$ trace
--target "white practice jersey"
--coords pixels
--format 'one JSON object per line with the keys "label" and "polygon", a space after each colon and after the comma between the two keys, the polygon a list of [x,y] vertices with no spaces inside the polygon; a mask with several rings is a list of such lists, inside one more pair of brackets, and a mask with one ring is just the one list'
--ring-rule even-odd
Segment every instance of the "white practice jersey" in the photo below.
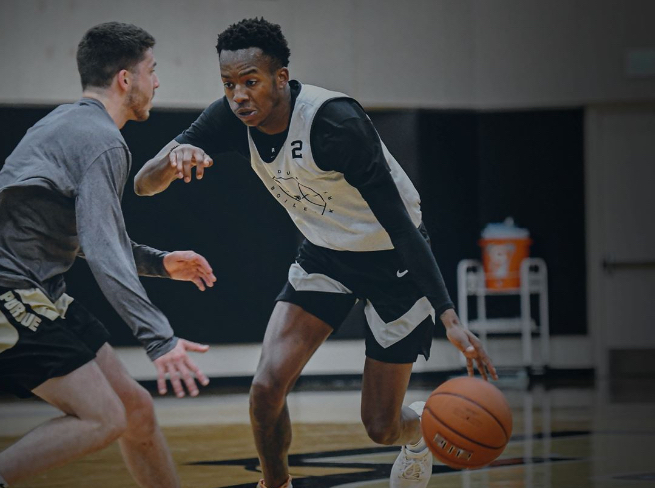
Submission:
{"label": "white practice jersey", "polygon": [[[300,231],[313,244],[334,250],[363,252],[367,251],[388,250],[393,248],[389,235],[380,224],[359,191],[347,182],[342,173],[335,171],[324,171],[316,165],[311,149],[310,135],[315,115],[322,105],[335,98],[351,98],[346,95],[314,86],[304,84],[296,100],[286,141],[273,161],[269,164],[263,161],[248,130],[248,138],[252,167],[279,203],[285,208]],[[382,142],[382,148],[392,176],[412,222],[417,228],[421,221],[420,197],[407,175]]]}

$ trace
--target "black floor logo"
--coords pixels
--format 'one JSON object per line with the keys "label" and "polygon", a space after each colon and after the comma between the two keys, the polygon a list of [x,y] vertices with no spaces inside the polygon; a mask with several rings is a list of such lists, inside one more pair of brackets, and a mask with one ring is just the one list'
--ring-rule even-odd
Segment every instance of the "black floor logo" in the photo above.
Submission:
{"label": "black floor logo", "polygon": [[[293,479],[293,488],[337,488],[344,484],[378,480],[382,481],[388,480],[391,472],[392,463],[354,462],[353,457],[379,454],[398,453],[400,448],[393,446],[361,449],[330,451],[293,455],[289,455],[289,466],[292,473],[295,468],[307,467],[320,468],[328,468],[332,474],[337,467],[349,471],[356,469],[360,471],[308,477]],[[499,459],[490,465],[490,469],[510,466],[558,462],[575,460],[573,457],[535,457],[528,459],[523,457]],[[259,472],[259,460],[255,458],[220,461],[201,461],[192,463],[188,465],[217,466],[240,466],[250,472]],[[569,437],[586,435],[590,432],[570,431],[568,432],[554,433],[550,437]],[[457,470],[441,465],[434,465],[432,474],[451,473]],[[253,483],[247,483],[224,488],[253,488]],[[512,442],[524,440],[523,436],[513,436]],[[534,435],[534,439],[540,438],[540,435]]]}

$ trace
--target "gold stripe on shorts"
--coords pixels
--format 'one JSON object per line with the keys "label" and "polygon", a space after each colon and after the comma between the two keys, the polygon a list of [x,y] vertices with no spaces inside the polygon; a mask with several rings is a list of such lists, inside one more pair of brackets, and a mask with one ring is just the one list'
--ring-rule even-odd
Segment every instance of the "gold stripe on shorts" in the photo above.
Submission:
{"label": "gold stripe on shorts", "polygon": [[10,349],[18,342],[19,336],[18,332],[15,328],[6,318],[3,313],[0,313],[0,354],[6,350]]}
{"label": "gold stripe on shorts", "polygon": [[19,294],[23,303],[30,306],[36,313],[53,321],[59,318],[65,318],[65,314],[69,305],[75,299],[64,293],[55,303],[51,302],[47,296],[38,288],[33,288],[29,289],[19,289],[14,291]]}

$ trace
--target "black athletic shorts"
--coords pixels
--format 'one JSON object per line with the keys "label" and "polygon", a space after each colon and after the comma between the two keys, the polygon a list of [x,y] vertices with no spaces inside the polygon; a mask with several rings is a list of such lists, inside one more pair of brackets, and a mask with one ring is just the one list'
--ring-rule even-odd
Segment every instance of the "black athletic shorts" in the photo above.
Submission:
{"label": "black athletic shorts", "polygon": [[22,397],[31,396],[31,391],[50,378],[64,376],[94,359],[101,346],[108,341],[110,335],[101,322],[90,313],[77,301],[64,294],[57,302],[53,303],[39,289],[15,290],[0,287],[0,390]]}
{"label": "black athletic shorts", "polygon": [[[365,302],[365,313],[368,326],[366,330],[366,356],[386,363],[413,363],[421,354],[428,360],[433,336],[434,322],[434,310],[428,300],[417,288],[395,250],[366,252],[337,251],[317,246],[305,240],[300,246],[296,260],[289,269],[288,280],[276,300],[293,303],[330,325],[336,332],[358,299]],[[423,234],[428,239],[426,232],[421,228]]]}

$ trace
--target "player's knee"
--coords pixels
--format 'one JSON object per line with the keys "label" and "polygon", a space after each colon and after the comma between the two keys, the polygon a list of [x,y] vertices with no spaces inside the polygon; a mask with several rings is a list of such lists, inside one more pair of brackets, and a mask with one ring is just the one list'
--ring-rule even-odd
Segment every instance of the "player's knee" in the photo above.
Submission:
{"label": "player's knee", "polygon": [[124,435],[127,429],[127,420],[123,410],[122,415],[117,415],[111,418],[106,426],[106,434],[107,438],[110,442],[115,440]]}
{"label": "player's knee", "polygon": [[251,406],[255,412],[261,408],[270,410],[278,407],[284,404],[287,393],[287,389],[285,384],[276,380],[270,376],[266,377],[256,376],[252,383],[250,391],[250,400]]}
{"label": "player's knee", "polygon": [[101,438],[107,443],[112,442],[123,435],[127,428],[127,423],[126,410],[117,396],[113,398],[103,401],[103,405],[98,419],[96,421]]}
{"label": "player's knee", "polygon": [[127,398],[123,400],[126,409],[127,427],[128,431],[133,432],[138,431],[140,435],[146,435],[155,430],[157,423],[154,409],[154,405],[152,397],[149,392],[139,385],[135,383],[134,387]]}
{"label": "player's knee", "polygon": [[383,421],[365,418],[362,418],[365,428],[370,439],[378,444],[385,445],[394,445],[398,439],[400,434],[399,426],[389,423]]}

